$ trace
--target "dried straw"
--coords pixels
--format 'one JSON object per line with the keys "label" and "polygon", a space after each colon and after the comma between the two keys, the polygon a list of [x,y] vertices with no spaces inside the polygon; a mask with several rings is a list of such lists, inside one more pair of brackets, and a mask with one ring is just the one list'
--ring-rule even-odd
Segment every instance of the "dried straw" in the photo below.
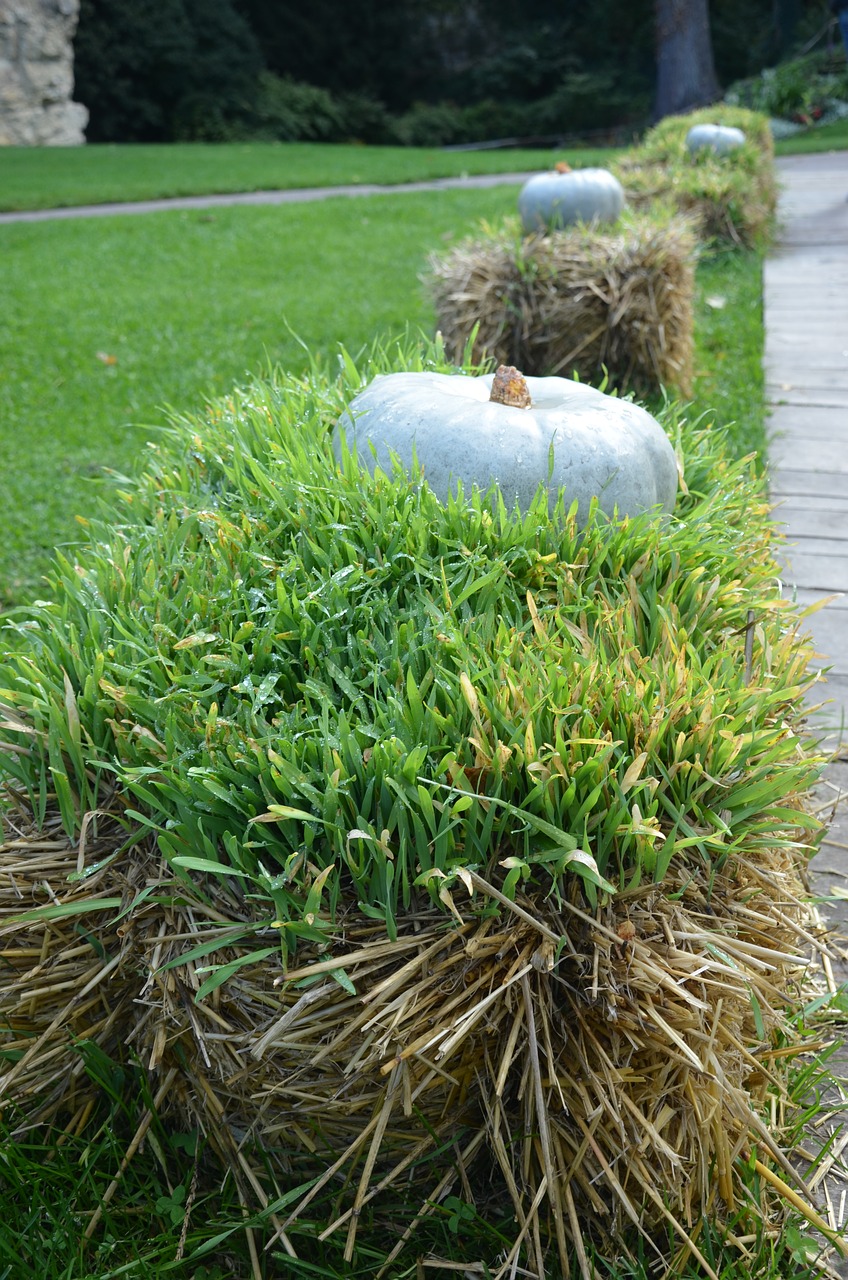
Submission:
{"label": "dried straw", "polygon": [[638,211],[665,206],[687,216],[696,229],[699,240],[726,242],[750,249],[765,240],[773,223],[778,189],[770,168],[742,191],[738,173],[715,168],[695,172],[698,181],[681,181],[674,168],[665,164],[640,162],[637,151],[631,159],[622,161],[616,170],[626,190],[628,203]]}
{"label": "dried straw", "polygon": [[535,375],[577,376],[595,383],[607,373],[615,387],[649,393],[667,385],[688,396],[692,380],[695,234],[689,221],[679,216],[663,221],[644,215],[631,215],[612,230],[581,227],[518,239],[507,230],[462,243],[447,255],[431,257],[428,283],[447,353],[458,362],[473,337],[473,356],[478,361],[487,356]]}
{"label": "dried straw", "polygon": [[[253,961],[248,955],[274,938],[273,926],[252,921],[223,882],[178,890],[149,848],[144,859],[123,852],[71,886],[80,851],[61,840],[33,834],[0,847],[0,953],[13,976],[0,993],[0,1018],[9,1025],[4,1048],[25,1052],[0,1078],[0,1095],[36,1121],[77,1123],[89,1104],[73,1040],[81,1035],[119,1057],[124,1039],[164,1083],[157,1097],[163,1113],[202,1130],[253,1203],[265,1204],[284,1187],[319,1179],[274,1228],[291,1253],[289,1229],[328,1186],[338,1207],[322,1236],[341,1233],[352,1258],[362,1211],[409,1178],[411,1166],[428,1156],[426,1184],[413,1184],[421,1214],[458,1184],[481,1204],[493,1195],[511,1200],[518,1224],[515,1241],[495,1274],[545,1276],[544,1256],[557,1256],[564,1275],[573,1249],[589,1279],[589,1244],[615,1247],[637,1231],[659,1255],[660,1226],[712,1276],[697,1244],[698,1221],[744,1207],[755,1218],[775,1219],[774,1198],[752,1204],[740,1178],[739,1161],[756,1159],[784,1201],[801,1204],[818,1227],[811,1199],[759,1117],[768,1099],[783,1098],[785,1063],[802,1049],[789,1021],[809,946],[803,891],[792,855],[782,850],[722,867],[708,893],[700,866],[680,867],[673,882],[626,893],[594,914],[573,901],[524,898],[511,906],[494,884],[471,872],[473,897],[458,905],[458,922],[427,906],[406,916],[396,942],[353,910],[341,922],[331,953],[304,952],[286,975],[276,955]],[[54,900],[90,908],[60,921],[11,920],[34,901]],[[194,1000],[209,963],[245,962],[204,1001]],[[218,936],[221,946],[212,958],[180,959],[201,940]],[[226,943],[243,924],[257,924],[255,940]],[[129,908],[117,927],[114,909],[97,910],[107,900]],[[492,899],[503,908],[498,918],[478,913]]]}

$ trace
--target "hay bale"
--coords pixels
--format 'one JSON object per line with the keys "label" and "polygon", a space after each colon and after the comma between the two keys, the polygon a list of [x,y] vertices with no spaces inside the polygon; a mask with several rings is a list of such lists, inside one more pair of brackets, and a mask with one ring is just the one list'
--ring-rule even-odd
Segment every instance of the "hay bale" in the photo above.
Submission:
{"label": "hay bale", "polygon": [[[774,144],[766,117],[746,109],[721,106],[704,108],[685,116],[668,117],[647,133],[641,144],[618,158],[612,167],[626,189],[628,201],[635,209],[664,208],[691,217],[701,240],[725,242],[748,248],[762,243],[770,233],[776,211],[777,189],[774,167]],[[686,136],[693,126],[714,123],[740,129],[745,135],[745,144],[721,156],[708,149],[691,154],[686,147]]]}
{"label": "hay bale", "polygon": [[431,257],[428,283],[447,352],[458,363],[472,340],[473,359],[515,365],[530,374],[572,376],[596,383],[606,376],[617,389],[653,393],[665,385],[687,396],[691,390],[693,350],[694,234],[688,220],[678,217],[662,222],[649,215],[630,215],[613,230],[582,227],[517,239],[508,229],[462,243],[446,255]]}
{"label": "hay bale", "polygon": [[[253,1141],[281,1175],[342,1181],[365,1162],[326,1233],[344,1230],[352,1243],[360,1208],[424,1155],[447,1143],[449,1153],[429,1171],[435,1180],[455,1163],[451,1144],[463,1124],[482,1131],[482,1162],[496,1167],[520,1223],[529,1225],[537,1214],[549,1249],[559,1245],[564,1274],[570,1248],[585,1238],[609,1242],[634,1224],[644,1231],[672,1221],[685,1238],[703,1212],[721,1202],[731,1212],[743,1196],[734,1163],[744,1149],[775,1149],[751,1104],[761,1103],[781,1073],[767,1046],[793,1041],[786,994],[805,966],[803,891],[791,856],[738,863],[718,878],[710,900],[693,868],[681,868],[673,886],[640,888],[591,915],[577,905],[519,898],[501,919],[480,920],[471,905],[451,927],[433,910],[406,921],[395,943],[380,930],[352,919],[335,940],[332,958],[315,956],[285,975],[274,958],[243,965],[222,988],[214,1007],[193,1006],[183,996],[199,986],[198,960],[151,972],[146,1015],[136,1028],[135,1046],[162,1071],[181,1063],[184,1087],[174,1098],[184,1124],[199,1125],[224,1156],[234,1131],[246,1152]],[[245,960],[249,947],[222,948],[215,961]],[[162,956],[177,960],[186,943],[166,941]],[[496,890],[474,877],[479,906]],[[554,967],[555,944],[564,936],[569,954]],[[312,1198],[314,1188],[288,1211],[292,1222]]]}
{"label": "hay bale", "polygon": [[128,928],[121,916],[144,885],[142,863],[124,858],[115,862],[115,851],[126,844],[126,830],[106,814],[91,814],[79,841],[68,840],[57,814],[42,827],[20,802],[6,819],[14,834],[0,845],[0,1033],[6,1070],[0,1076],[0,1106],[11,1104],[16,1125],[63,1123],[69,1127],[92,1109],[98,1091],[86,1073],[86,1048],[94,1045],[112,1059],[123,1057],[125,1039],[132,1023],[131,1002],[137,991],[137,977],[127,960]]}
{"label": "hay bale", "polygon": [[[269,1181],[309,1187],[273,1222],[282,1239],[324,1187],[334,1188],[335,1215],[323,1235],[342,1234],[351,1259],[361,1213],[398,1185],[413,1163],[426,1161],[427,1179],[416,1188],[423,1214],[462,1177],[500,1203],[511,1200],[519,1228],[501,1276],[519,1254],[540,1278],[546,1253],[555,1250],[565,1275],[572,1250],[613,1246],[634,1229],[650,1237],[669,1225],[698,1259],[695,1225],[704,1213],[732,1212],[746,1201],[738,1159],[755,1151],[787,1164],[758,1115],[769,1095],[781,1095],[787,1061],[804,1047],[791,1021],[810,936],[798,852],[772,849],[727,864],[708,889],[696,863],[679,865],[666,884],[639,886],[590,913],[577,899],[507,898],[476,873],[453,921],[431,907],[405,917],[396,940],[354,911],[340,920],[330,948],[305,948],[289,972],[263,945],[275,930],[222,885],[176,883],[148,857],[144,896],[132,855],[111,856],[81,891],[66,882],[79,868],[79,849],[37,848],[50,842],[32,832],[26,858],[9,843],[0,850],[0,886],[19,900],[41,890],[75,910],[62,921],[5,923],[2,956],[20,972],[1,997],[5,1013],[26,1053],[2,1078],[3,1095],[29,1107],[28,1124],[84,1114],[97,1092],[85,1078],[72,1041],[82,1035],[119,1060],[129,1049],[170,1086],[160,1093],[163,1117],[202,1132],[225,1166],[267,1206]],[[231,976],[203,1001],[195,998],[211,965],[233,965]],[[133,885],[118,937],[112,912],[129,885]],[[499,917],[480,916],[487,899],[505,909]]]}

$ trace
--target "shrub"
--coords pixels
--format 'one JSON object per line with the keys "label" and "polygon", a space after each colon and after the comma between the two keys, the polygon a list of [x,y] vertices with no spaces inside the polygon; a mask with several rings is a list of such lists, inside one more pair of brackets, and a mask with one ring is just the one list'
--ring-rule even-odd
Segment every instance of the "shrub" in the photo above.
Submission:
{"label": "shrub", "polygon": [[745,107],[772,117],[787,119],[803,116],[814,118],[831,110],[835,104],[848,102],[848,71],[844,54],[841,50],[838,54],[825,51],[818,51],[763,70],[759,76],[740,81],[730,87],[725,97],[726,104]]}
{"label": "shrub", "polygon": [[89,141],[166,141],[183,138],[217,139],[240,124],[252,105],[261,58],[253,33],[228,0],[82,0],[74,47],[75,95],[91,111],[87,134]]}
{"label": "shrub", "polygon": [[338,106],[326,90],[286,78],[282,78],[265,71],[259,75],[257,99],[252,122],[252,131],[259,136],[285,141],[325,141],[337,139],[342,127],[342,117]]}
{"label": "shrub", "polygon": [[[685,822],[661,853],[631,828],[612,779],[625,774],[649,736],[653,752],[684,750],[673,734],[687,732],[686,753],[698,751],[707,774],[677,772],[644,796],[644,824],[693,805],[690,783],[732,815],[748,766],[759,772],[756,727],[767,722],[791,694],[779,682],[748,685],[738,663],[749,603],[767,595],[778,571],[770,559],[766,498],[756,498],[754,477],[731,471],[718,452],[669,410],[668,426],[691,469],[674,522],[597,523],[578,536],[565,504],[550,521],[546,497],[524,518],[499,507],[492,516],[484,494],[442,507],[428,490],[402,478],[363,477],[352,466],[337,468],[329,453],[329,428],[362,377],[351,366],[336,384],[287,378],[212,406],[202,420],[179,422],[169,443],[152,451],[150,469],[125,497],[124,515],[98,530],[75,564],[59,559],[52,601],[34,607],[24,628],[28,653],[8,656],[2,698],[29,724],[26,740],[33,753],[3,761],[43,812],[38,790],[53,787],[69,832],[94,808],[109,776],[153,815],[168,857],[205,848],[212,863],[235,866],[270,896],[280,919],[296,919],[298,878],[272,891],[269,871],[301,849],[353,879],[359,902],[391,922],[429,865],[423,852],[389,872],[383,856],[354,849],[346,841],[352,825],[378,833],[396,791],[384,779],[423,773],[437,792],[443,783],[482,768],[478,717],[507,749],[484,767],[505,819],[479,808],[438,842],[436,866],[464,862],[500,845],[517,812],[581,834],[603,874],[620,885],[660,878],[690,839]],[[751,715],[751,744],[707,737],[698,702],[662,690],[662,669],[649,676],[649,664],[666,652],[673,618],[692,644],[685,682],[710,679],[717,694],[710,717]],[[568,747],[570,773],[599,757],[594,749],[611,730],[615,749],[601,752],[606,785],[538,789],[529,763]],[[527,590],[542,600],[552,643],[567,656],[554,701],[542,692],[552,673],[535,650],[533,610],[528,613]],[[316,817],[253,825],[271,801],[315,812]],[[669,717],[648,733],[641,712],[647,680]],[[643,673],[611,701],[605,678],[630,661]],[[703,857],[728,855],[727,833],[697,839]],[[768,610],[756,624],[783,650],[779,617]],[[579,729],[588,742],[556,747],[557,735]],[[433,356],[404,353],[400,367],[438,363]],[[429,807],[414,782],[401,807]],[[755,811],[746,808],[734,840],[744,843]],[[519,742],[535,705],[532,750]],[[545,871],[526,843],[532,876]],[[71,737],[60,728],[73,698]],[[505,653],[516,670],[505,687]]]}

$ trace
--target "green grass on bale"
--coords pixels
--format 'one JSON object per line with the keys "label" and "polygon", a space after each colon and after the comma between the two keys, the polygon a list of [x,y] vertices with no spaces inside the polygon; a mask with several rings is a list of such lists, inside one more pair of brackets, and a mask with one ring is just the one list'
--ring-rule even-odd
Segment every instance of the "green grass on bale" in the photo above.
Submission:
{"label": "green grass on bale", "polygon": [[[702,239],[751,248],[764,248],[772,231],[777,195],[773,161],[774,147],[766,116],[740,107],[719,104],[686,115],[665,117],[646,134],[639,145],[622,154],[613,166],[633,202],[660,201],[696,218]],[[709,122],[741,129],[745,137],[743,145],[718,155],[709,147],[690,154],[685,142],[691,127]]]}
{"label": "green grass on bale", "polygon": [[[148,472],[127,494],[115,524],[93,527],[91,544],[59,567],[50,595],[23,623],[27,646],[0,675],[3,701],[26,723],[30,755],[11,755],[7,769],[39,813],[54,794],[69,835],[101,801],[102,781],[117,778],[176,865],[245,878],[279,921],[282,954],[335,919],[342,889],[392,932],[399,911],[454,882],[457,866],[490,866],[493,850],[510,849],[510,888],[528,879],[547,889],[577,874],[591,902],[599,885],[633,886],[695,850],[707,862],[781,840],[785,824],[806,823],[784,800],[808,784],[812,769],[784,726],[807,680],[780,596],[767,502],[749,464],[727,462],[712,424],[681,421],[670,407],[664,421],[687,467],[674,521],[595,522],[579,533],[565,501],[550,520],[544,499],[522,516],[479,495],[442,506],[425,486],[334,466],[329,441],[333,422],[364,373],[348,362],[339,381],[283,377],[218,402],[200,419],[183,419],[151,454]],[[307,864],[324,871],[323,926],[304,924]],[[758,656],[749,674],[742,659],[749,611],[757,618]],[[483,770],[494,804],[480,806],[470,780]]]}

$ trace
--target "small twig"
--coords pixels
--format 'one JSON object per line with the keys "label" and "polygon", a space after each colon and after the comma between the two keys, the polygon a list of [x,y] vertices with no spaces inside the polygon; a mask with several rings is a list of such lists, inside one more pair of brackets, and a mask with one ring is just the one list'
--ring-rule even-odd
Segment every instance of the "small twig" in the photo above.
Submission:
{"label": "small twig", "polygon": [[745,686],[749,685],[752,677],[753,655],[753,648],[755,615],[754,611],[749,609],[747,615],[747,624],[745,630]]}
{"label": "small twig", "polygon": [[198,1137],[195,1147],[193,1171],[189,1190],[186,1202],[183,1220],[175,1261],[181,1261],[184,1255],[190,1218],[191,1212],[197,1191],[199,1164],[199,1156],[200,1142]]}

